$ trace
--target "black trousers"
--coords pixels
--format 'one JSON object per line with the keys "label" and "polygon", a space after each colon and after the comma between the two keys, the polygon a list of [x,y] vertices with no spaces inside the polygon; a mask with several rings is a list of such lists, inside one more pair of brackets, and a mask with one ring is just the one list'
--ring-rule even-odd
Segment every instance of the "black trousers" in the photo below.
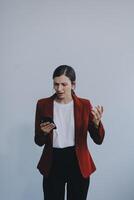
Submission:
{"label": "black trousers", "polygon": [[75,151],[75,147],[66,147],[68,148],[63,148],[61,149],[57,148],[53,148],[53,161],[51,169],[48,177],[43,176],[43,184],[44,200],[64,200],[65,194],[65,185],[66,183],[67,193],[67,200],[86,200],[89,186],[90,178],[84,178],[81,173],[79,167]]}

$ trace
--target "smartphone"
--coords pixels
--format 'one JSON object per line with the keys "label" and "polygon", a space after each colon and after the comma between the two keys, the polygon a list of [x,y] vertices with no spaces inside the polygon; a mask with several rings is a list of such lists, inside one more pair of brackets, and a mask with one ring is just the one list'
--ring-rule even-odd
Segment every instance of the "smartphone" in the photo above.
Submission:
{"label": "smartphone", "polygon": [[51,117],[42,117],[41,119],[41,123],[48,122],[53,123],[55,126],[53,129],[56,129],[56,126],[53,120]]}

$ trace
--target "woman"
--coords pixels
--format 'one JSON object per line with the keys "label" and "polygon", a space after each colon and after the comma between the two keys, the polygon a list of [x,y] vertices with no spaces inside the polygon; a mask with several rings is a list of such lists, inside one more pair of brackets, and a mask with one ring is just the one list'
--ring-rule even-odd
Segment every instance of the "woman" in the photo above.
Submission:
{"label": "woman", "polygon": [[101,120],[103,110],[103,106],[98,106],[93,110],[89,100],[81,98],[76,96],[74,91],[76,83],[76,77],[74,69],[72,67],[65,65],[61,65],[54,70],[53,77],[53,86],[55,90],[55,94],[47,98],[41,99],[37,102],[35,124],[35,143],[40,146],[44,146],[43,152],[37,167],[43,176],[43,182],[44,200],[64,200],[65,190],[65,183],[67,186],[67,200],[86,200],[90,181],[90,176],[96,169],[95,165],[93,161],[87,146],[87,132],[89,131],[91,137],[96,144],[100,144],[103,142],[104,134],[104,129]]}

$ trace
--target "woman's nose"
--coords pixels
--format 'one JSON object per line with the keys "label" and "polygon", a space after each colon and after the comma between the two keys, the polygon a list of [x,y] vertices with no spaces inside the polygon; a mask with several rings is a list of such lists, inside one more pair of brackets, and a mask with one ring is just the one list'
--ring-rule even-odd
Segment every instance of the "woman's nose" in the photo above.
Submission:
{"label": "woman's nose", "polygon": [[59,85],[57,89],[59,91],[61,91],[63,89],[62,86],[63,85]]}

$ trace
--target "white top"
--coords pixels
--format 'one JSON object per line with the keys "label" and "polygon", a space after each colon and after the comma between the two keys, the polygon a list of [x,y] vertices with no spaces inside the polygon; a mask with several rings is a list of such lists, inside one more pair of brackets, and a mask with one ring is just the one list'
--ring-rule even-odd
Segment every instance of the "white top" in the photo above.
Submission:
{"label": "white top", "polygon": [[53,147],[60,148],[68,147],[70,146],[74,146],[75,141],[74,124],[74,118],[73,99],[72,101],[66,104],[62,104],[55,101],[54,102],[54,121],[56,125],[57,129],[54,129],[53,132]]}

